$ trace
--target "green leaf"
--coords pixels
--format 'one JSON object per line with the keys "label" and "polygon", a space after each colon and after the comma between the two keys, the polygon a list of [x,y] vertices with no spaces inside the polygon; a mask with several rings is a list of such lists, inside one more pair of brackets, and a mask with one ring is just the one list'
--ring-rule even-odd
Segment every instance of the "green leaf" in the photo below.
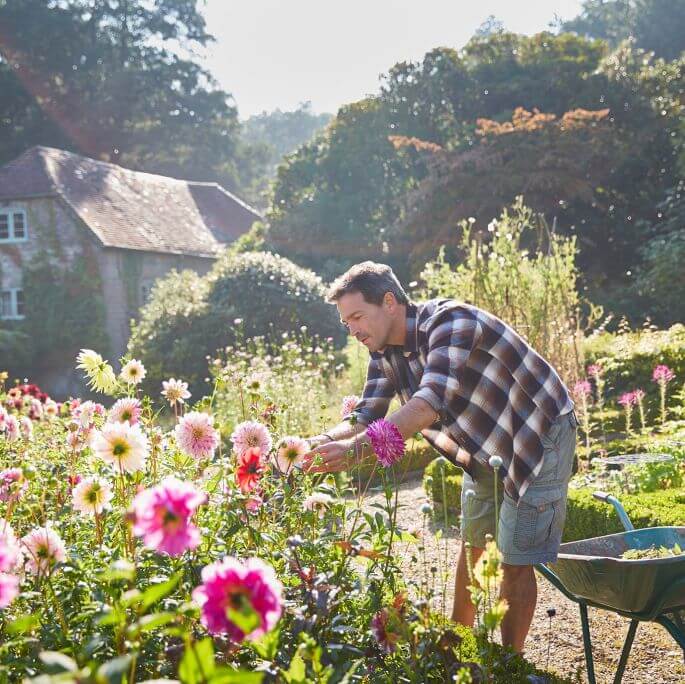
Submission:
{"label": "green leaf", "polygon": [[36,615],[28,614],[20,616],[7,625],[6,629],[9,634],[14,636],[30,632],[40,625],[40,621]]}
{"label": "green leaf", "polygon": [[299,649],[292,658],[288,672],[283,674],[286,681],[290,684],[303,684],[306,680],[306,666]]}
{"label": "green leaf", "polygon": [[96,675],[96,682],[104,684],[120,684],[123,678],[124,674],[128,672],[132,659],[132,655],[128,654],[116,658],[105,663],[98,668]]}
{"label": "green leaf", "polygon": [[277,628],[262,636],[262,638],[251,643],[252,647],[261,658],[268,661],[273,661],[276,656],[280,635],[280,630]]}
{"label": "green leaf", "polygon": [[126,635],[129,639],[133,638],[142,632],[150,632],[154,629],[167,625],[175,619],[176,615],[173,613],[153,613],[150,615],[145,615],[126,629]]}
{"label": "green leaf", "polygon": [[230,608],[226,611],[228,619],[230,620],[240,629],[246,634],[250,634],[255,629],[260,626],[261,622],[258,614],[247,601],[238,609],[234,609]]}
{"label": "green leaf", "polygon": [[107,570],[104,571],[98,575],[98,579],[108,582],[112,582],[120,580],[133,581],[135,577],[135,565],[132,563],[123,559],[120,559],[110,564]]}
{"label": "green leaf", "polygon": [[180,664],[178,673],[179,677],[184,684],[201,684],[208,681],[215,671],[214,651],[212,639],[208,637],[186,647]]}
{"label": "green leaf", "polygon": [[171,593],[175,589],[181,578],[183,572],[178,572],[171,577],[168,581],[153,585],[146,589],[142,594],[141,605],[142,610],[145,611],[154,604]]}
{"label": "green leaf", "polygon": [[210,684],[261,684],[264,676],[261,672],[238,671],[227,667],[222,667],[216,669],[209,681]]}
{"label": "green leaf", "polygon": [[62,653],[55,651],[42,651],[39,655],[40,660],[47,666],[61,669],[61,670],[69,672],[74,672],[78,670],[78,665],[73,659]]}

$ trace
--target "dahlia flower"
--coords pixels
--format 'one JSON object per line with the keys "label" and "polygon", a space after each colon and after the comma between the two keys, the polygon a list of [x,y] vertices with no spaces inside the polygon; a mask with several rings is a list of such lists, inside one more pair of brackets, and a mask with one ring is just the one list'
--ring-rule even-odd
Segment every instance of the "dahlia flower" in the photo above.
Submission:
{"label": "dahlia flower", "polygon": [[146,377],[146,370],[141,362],[135,359],[130,359],[123,367],[120,372],[120,378],[128,384],[132,385],[139,384]]}
{"label": "dahlia flower", "polygon": [[327,494],[322,492],[316,492],[306,497],[303,503],[303,508],[308,511],[312,511],[317,512],[319,518],[323,518],[327,509],[335,502],[334,498]]}
{"label": "dahlia flower", "polygon": [[134,398],[121,398],[110,408],[108,418],[110,422],[123,422],[127,421],[130,425],[134,425],[139,422],[142,412],[142,408],[139,400]]}
{"label": "dahlia flower", "polygon": [[9,525],[6,520],[0,519],[0,572],[12,572],[18,570],[23,561],[23,555],[20,546],[12,529]]}
{"label": "dahlia flower", "polygon": [[266,468],[266,464],[263,460],[259,447],[251,447],[238,456],[237,465],[235,473],[237,483],[243,493],[248,493],[252,491],[257,487],[262,476]]}
{"label": "dahlia flower", "polygon": [[398,641],[400,640],[402,623],[401,618],[397,610],[390,607],[386,607],[377,612],[372,619],[371,624],[371,631],[374,638],[383,652],[389,654],[396,650]]}
{"label": "dahlia flower", "polygon": [[278,468],[281,473],[286,474],[297,464],[301,462],[303,457],[309,450],[309,446],[306,440],[295,436],[286,436],[281,439],[275,457],[275,461]]}
{"label": "dahlia flower", "polygon": [[193,411],[188,413],[181,418],[174,431],[177,444],[184,453],[196,459],[211,458],[220,441],[219,434],[213,426],[214,418],[206,413]]}
{"label": "dahlia flower", "polygon": [[96,456],[100,457],[107,463],[113,466],[117,472],[127,472],[131,473],[143,469],[148,453],[149,447],[147,438],[138,425],[131,426],[127,423],[107,423],[93,437],[91,446]]}
{"label": "dahlia flower", "polygon": [[283,608],[282,585],[276,576],[273,568],[257,558],[252,558],[242,561],[233,557],[226,557],[207,566],[202,570],[202,584],[193,591],[193,598],[201,607],[201,621],[210,633],[215,635],[226,634],[235,642],[240,642],[245,639],[256,640],[275,627],[282,613]]}
{"label": "dahlia flower", "polygon": [[30,418],[26,416],[22,416],[19,421],[20,427],[20,431],[23,437],[27,441],[31,441],[33,437],[33,426],[32,422]]}
{"label": "dahlia flower", "polygon": [[146,547],[173,556],[177,556],[198,546],[201,536],[198,528],[190,521],[197,508],[207,500],[206,495],[190,483],[184,482],[172,477],[167,477],[158,486],[142,491],[134,498],[132,506],[135,517],[133,531],[135,535],[142,537]]}
{"label": "dahlia flower", "polygon": [[405,449],[405,442],[397,426],[385,419],[381,418],[371,423],[366,430],[366,434],[369,439],[373,450],[379,462],[386,468],[391,466],[400,460],[404,453]]}
{"label": "dahlia flower", "polygon": [[341,417],[344,419],[348,417],[353,411],[356,406],[360,401],[360,397],[353,395],[349,395],[344,397],[343,398],[341,404]]}
{"label": "dahlia flower", "polygon": [[19,468],[7,468],[0,472],[0,501],[18,500],[26,491],[28,487],[28,483],[24,476],[23,471]]}
{"label": "dahlia flower", "polygon": [[38,575],[48,573],[55,564],[65,562],[67,555],[65,545],[59,535],[49,526],[34,529],[21,539],[21,544],[25,552],[29,572]]}
{"label": "dahlia flower", "polygon": [[73,407],[71,414],[74,419],[78,422],[81,427],[87,427],[93,424],[95,416],[104,416],[105,412],[105,408],[102,404],[88,400]]}
{"label": "dahlia flower", "polygon": [[172,406],[177,402],[184,403],[184,400],[190,398],[191,394],[188,390],[188,383],[171,378],[167,381],[162,381],[163,389],[161,393]]}
{"label": "dahlia flower", "polygon": [[8,414],[5,420],[5,428],[4,432],[6,440],[9,442],[13,442],[19,439],[20,433],[20,425],[18,420],[14,414]]}
{"label": "dahlia flower", "polygon": [[77,358],[77,368],[84,370],[89,380],[89,386],[96,391],[104,393],[110,393],[116,388],[116,377],[113,369],[111,365],[103,359],[101,355],[92,350],[82,349]]}
{"label": "dahlia flower", "polygon": [[19,595],[19,578],[15,575],[4,573],[0,573],[0,608],[5,608],[11,604],[14,599]]}
{"label": "dahlia flower", "polygon": [[261,453],[266,455],[271,450],[272,440],[268,429],[262,424],[256,421],[244,421],[236,426],[231,436],[231,440],[235,451],[239,455],[251,448],[256,447],[260,449]]}
{"label": "dahlia flower", "polygon": [[44,415],[49,419],[51,419],[57,416],[59,412],[59,408],[57,403],[53,399],[48,399],[45,404],[43,408]]}
{"label": "dahlia flower", "polygon": [[84,515],[95,514],[100,514],[104,509],[109,507],[109,503],[113,497],[113,492],[111,486],[104,479],[92,476],[80,480],[73,489],[72,494],[72,504],[74,509]]}

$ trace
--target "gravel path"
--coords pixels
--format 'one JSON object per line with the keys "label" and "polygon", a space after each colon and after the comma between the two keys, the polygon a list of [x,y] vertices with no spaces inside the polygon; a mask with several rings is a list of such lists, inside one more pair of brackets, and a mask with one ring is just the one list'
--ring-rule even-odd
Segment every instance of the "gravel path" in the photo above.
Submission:
{"label": "gravel path", "polygon": [[[572,678],[579,671],[583,682],[587,681],[585,667],[580,620],[577,605],[567,599],[542,577],[538,577],[538,604],[526,645],[526,657],[538,666]],[[624,684],[672,684],[685,682],[685,668],[682,651],[662,627],[652,623],[640,623],[623,680]],[[589,608],[590,626],[593,641],[595,669],[598,684],[611,684],[629,621],[613,613]],[[428,568],[444,566],[445,546],[447,541],[447,569],[449,573],[446,602],[449,611],[452,605],[454,573],[459,536],[457,528],[451,528],[442,539],[436,539],[435,532],[445,526],[436,523],[431,525],[424,537]],[[420,480],[414,479],[400,485],[398,523],[403,528],[414,532],[421,531],[422,516],[418,509],[428,501]],[[413,545],[402,543],[397,550],[402,556],[402,566],[407,580],[413,579],[420,583],[425,575],[422,553]],[[547,655],[549,623],[547,609],[554,607],[557,615],[553,618],[549,660]],[[367,496],[367,504],[384,503],[383,494],[371,491]],[[441,596],[436,602],[436,609],[441,610]],[[418,557],[414,563],[411,556]]]}

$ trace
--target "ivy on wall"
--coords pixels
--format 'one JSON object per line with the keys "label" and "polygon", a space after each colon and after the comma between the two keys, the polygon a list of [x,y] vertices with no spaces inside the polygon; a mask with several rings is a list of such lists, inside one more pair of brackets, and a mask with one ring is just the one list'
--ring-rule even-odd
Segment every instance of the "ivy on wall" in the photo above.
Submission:
{"label": "ivy on wall", "polygon": [[0,322],[0,357],[3,370],[8,370],[13,377],[34,377],[42,371],[72,363],[80,348],[91,347],[106,353],[109,345],[105,324],[105,308],[98,262],[89,241],[82,240],[80,254],[68,259],[57,231],[54,205],[51,201],[48,206],[47,222],[42,222],[33,207],[28,207],[29,226],[36,243],[41,245],[40,251],[28,257],[14,246],[3,246],[2,253],[22,268],[22,288],[24,293],[25,319]]}

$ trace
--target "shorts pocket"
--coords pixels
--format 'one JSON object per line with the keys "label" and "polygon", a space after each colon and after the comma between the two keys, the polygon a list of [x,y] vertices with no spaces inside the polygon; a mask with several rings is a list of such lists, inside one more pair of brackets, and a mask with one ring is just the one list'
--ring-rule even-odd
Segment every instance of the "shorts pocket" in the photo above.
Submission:
{"label": "shorts pocket", "polygon": [[516,521],[513,538],[513,543],[517,550],[522,552],[529,551],[545,544],[550,537],[554,527],[555,519],[562,504],[562,488],[556,487],[548,490],[528,492],[521,498],[517,508]]}

